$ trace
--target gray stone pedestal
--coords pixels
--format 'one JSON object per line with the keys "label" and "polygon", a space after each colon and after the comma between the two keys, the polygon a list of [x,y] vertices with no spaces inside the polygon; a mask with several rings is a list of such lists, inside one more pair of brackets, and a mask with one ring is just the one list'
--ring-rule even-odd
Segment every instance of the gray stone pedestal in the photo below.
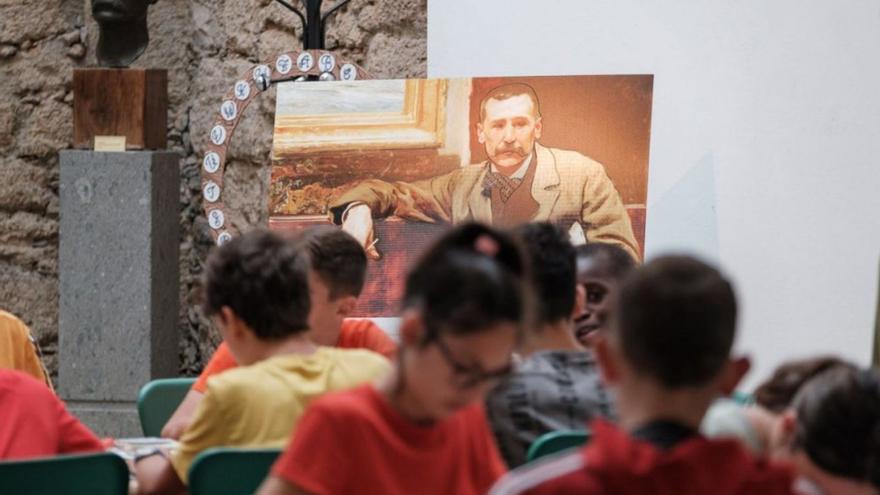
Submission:
{"label": "gray stone pedestal", "polygon": [[142,435],[136,410],[136,398],[140,387],[154,378],[176,376],[178,369],[178,259],[179,157],[176,153],[156,151],[114,153],[70,150],[60,152],[60,235],[59,392],[75,415],[100,435],[117,437]]}

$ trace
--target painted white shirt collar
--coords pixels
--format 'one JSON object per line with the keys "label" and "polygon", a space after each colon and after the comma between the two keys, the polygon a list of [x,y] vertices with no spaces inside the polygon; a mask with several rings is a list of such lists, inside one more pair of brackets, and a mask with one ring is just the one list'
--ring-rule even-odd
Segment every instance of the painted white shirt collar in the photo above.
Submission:
{"label": "painted white shirt collar", "polygon": [[[522,165],[518,168],[516,172],[511,175],[510,178],[515,179],[523,179],[525,175],[532,160],[534,153],[530,153],[528,157],[523,161]],[[491,169],[494,173],[499,171],[493,162],[491,165]]]}

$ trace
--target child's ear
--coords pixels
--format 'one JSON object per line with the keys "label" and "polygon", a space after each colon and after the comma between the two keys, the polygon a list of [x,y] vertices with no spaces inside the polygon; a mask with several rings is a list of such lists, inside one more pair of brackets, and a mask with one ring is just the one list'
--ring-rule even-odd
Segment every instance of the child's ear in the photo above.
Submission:
{"label": "child's ear", "polygon": [[791,449],[794,441],[795,432],[797,427],[797,415],[794,409],[788,409],[782,413],[779,423],[779,443],[787,449]]}
{"label": "child's ear", "polygon": [[220,310],[219,314],[227,333],[231,334],[232,338],[240,339],[249,331],[249,327],[237,315],[229,306],[222,306]]}
{"label": "child's ear", "polygon": [[725,365],[720,377],[719,386],[720,393],[725,396],[729,396],[735,391],[737,386],[748,372],[751,366],[749,357],[742,356],[741,357],[730,359]]}
{"label": "child's ear", "polygon": [[620,369],[616,359],[616,355],[608,335],[605,334],[605,330],[594,331],[591,337],[591,342],[602,377],[605,384],[610,386],[614,385],[620,381]]}
{"label": "child's ear", "polygon": [[336,313],[339,317],[343,318],[348,318],[354,311],[357,304],[357,298],[353,296],[343,296],[337,301]]}
{"label": "child's ear", "polygon": [[407,310],[401,315],[400,335],[401,344],[408,347],[415,347],[421,344],[423,340],[425,331],[423,322],[420,313],[414,310]]}
{"label": "child's ear", "polygon": [[234,324],[234,323],[237,318],[233,310],[228,306],[223,305],[218,312],[218,316],[222,324],[227,327]]}

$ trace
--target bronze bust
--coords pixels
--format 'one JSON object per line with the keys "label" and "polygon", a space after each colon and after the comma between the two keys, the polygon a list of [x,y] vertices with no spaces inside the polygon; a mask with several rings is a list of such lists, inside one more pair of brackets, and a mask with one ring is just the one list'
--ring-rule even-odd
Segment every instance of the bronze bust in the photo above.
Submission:
{"label": "bronze bust", "polygon": [[127,67],[139,57],[147,47],[149,40],[147,22],[147,11],[150,4],[157,0],[91,0],[92,14],[99,26],[99,38],[97,48],[97,58],[100,65],[107,67]]}

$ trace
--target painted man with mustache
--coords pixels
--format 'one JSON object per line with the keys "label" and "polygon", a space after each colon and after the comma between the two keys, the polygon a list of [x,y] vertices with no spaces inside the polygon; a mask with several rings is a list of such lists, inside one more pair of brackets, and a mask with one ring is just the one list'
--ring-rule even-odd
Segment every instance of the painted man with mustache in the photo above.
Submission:
{"label": "painted man with mustache", "polygon": [[451,222],[478,221],[500,226],[511,226],[532,221],[549,221],[567,230],[574,243],[604,242],[618,245],[637,261],[641,257],[628,214],[618,193],[601,164],[575,151],[544,147],[539,142],[543,127],[538,98],[531,86],[516,83],[493,88],[481,102],[480,121],[476,127],[479,142],[484,145],[488,158],[486,162],[463,167],[447,174],[410,183],[366,180],[331,202],[329,208],[332,220],[363,243],[372,259],[380,257],[374,246],[373,219],[395,215],[406,219],[430,222]]}

